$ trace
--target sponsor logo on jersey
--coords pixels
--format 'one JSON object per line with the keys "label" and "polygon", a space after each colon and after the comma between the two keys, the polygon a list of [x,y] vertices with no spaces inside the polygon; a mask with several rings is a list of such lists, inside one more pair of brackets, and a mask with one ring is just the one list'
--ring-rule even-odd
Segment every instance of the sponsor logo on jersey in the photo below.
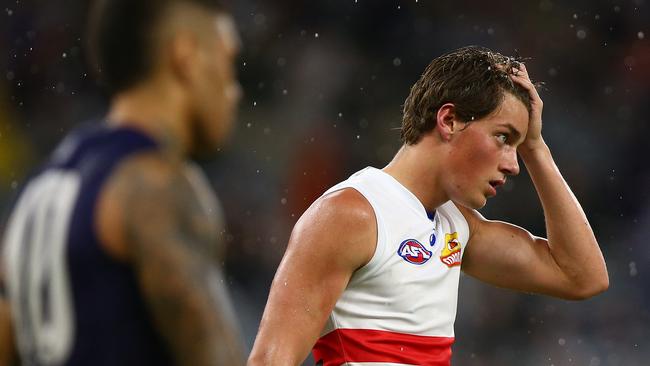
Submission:
{"label": "sponsor logo on jersey", "polygon": [[458,232],[454,232],[450,234],[445,234],[445,242],[444,246],[441,251],[440,260],[446,265],[450,268],[461,264],[461,244],[458,239]]}
{"label": "sponsor logo on jersey", "polygon": [[399,256],[400,256],[406,261],[413,264],[420,265],[425,263],[432,257],[432,252],[426,249],[421,243],[414,239],[407,239],[401,243],[397,252]]}

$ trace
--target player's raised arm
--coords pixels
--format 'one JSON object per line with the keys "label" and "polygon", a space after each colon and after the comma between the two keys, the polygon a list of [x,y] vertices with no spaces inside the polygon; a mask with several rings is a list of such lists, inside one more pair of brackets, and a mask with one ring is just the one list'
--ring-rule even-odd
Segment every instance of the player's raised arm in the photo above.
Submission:
{"label": "player's raised arm", "polygon": [[217,239],[217,227],[213,225],[198,199],[197,193],[188,180],[182,163],[174,164],[154,153],[137,156],[120,166],[107,185],[100,199],[98,218],[98,230],[103,243],[113,256],[124,259],[132,264],[142,293],[156,327],[170,347],[179,365],[240,365],[244,363],[238,331],[234,324],[234,314],[227,299],[225,286],[221,272],[213,261],[211,248]]}
{"label": "player's raised arm", "polygon": [[377,239],[377,226],[374,212],[366,199],[354,189],[345,189],[325,196],[314,203],[299,220],[292,233],[287,250],[275,276],[256,340],[248,362],[249,366],[263,365],[268,366],[275,365],[279,366],[298,365],[306,358],[317,339],[336,302],[348,283],[353,272],[367,263],[373,255]]}
{"label": "player's raised arm", "polygon": [[597,241],[583,210],[559,171],[548,148],[541,135],[542,119],[542,102],[526,71],[522,63],[519,70],[511,79],[527,90],[530,96],[531,108],[527,134],[517,149],[529,172],[543,207],[547,230],[548,240],[534,236],[523,229],[507,223],[486,220],[474,210],[462,209],[470,225],[472,232],[463,263],[463,270],[467,273],[494,285],[530,292],[541,293],[568,299],[584,299],[605,291],[609,284],[606,266]]}

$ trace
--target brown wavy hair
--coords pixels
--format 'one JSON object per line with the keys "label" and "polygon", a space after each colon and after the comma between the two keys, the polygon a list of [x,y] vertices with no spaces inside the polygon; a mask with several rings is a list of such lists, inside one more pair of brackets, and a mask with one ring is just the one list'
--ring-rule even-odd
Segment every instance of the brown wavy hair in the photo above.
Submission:
{"label": "brown wavy hair", "polygon": [[511,80],[510,76],[523,60],[518,57],[509,57],[482,47],[468,46],[451,52],[436,58],[429,64],[420,78],[413,86],[404,104],[401,137],[402,142],[409,145],[417,143],[425,133],[435,128],[438,109],[446,103],[454,103],[457,117],[465,122],[481,119],[494,111],[502,102],[507,91],[523,102],[530,114],[531,106],[528,92],[522,87]]}

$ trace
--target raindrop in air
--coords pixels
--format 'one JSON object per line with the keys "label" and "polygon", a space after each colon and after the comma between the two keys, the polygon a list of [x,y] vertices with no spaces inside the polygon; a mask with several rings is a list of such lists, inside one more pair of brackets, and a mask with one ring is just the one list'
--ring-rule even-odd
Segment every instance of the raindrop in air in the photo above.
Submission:
{"label": "raindrop in air", "polygon": [[633,261],[629,263],[629,273],[631,277],[635,277],[638,273],[637,267],[635,262]]}

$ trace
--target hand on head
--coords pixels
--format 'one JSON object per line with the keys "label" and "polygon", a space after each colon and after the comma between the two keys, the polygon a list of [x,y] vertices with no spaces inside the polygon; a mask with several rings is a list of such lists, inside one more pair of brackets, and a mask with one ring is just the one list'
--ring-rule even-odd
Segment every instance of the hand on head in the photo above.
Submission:
{"label": "hand on head", "polygon": [[509,75],[513,81],[528,91],[530,97],[531,109],[528,130],[526,137],[523,143],[520,145],[519,150],[523,149],[532,150],[545,144],[541,135],[542,123],[542,115],[543,103],[537,91],[528,74],[525,64],[521,62],[515,62],[513,66],[512,74]]}

